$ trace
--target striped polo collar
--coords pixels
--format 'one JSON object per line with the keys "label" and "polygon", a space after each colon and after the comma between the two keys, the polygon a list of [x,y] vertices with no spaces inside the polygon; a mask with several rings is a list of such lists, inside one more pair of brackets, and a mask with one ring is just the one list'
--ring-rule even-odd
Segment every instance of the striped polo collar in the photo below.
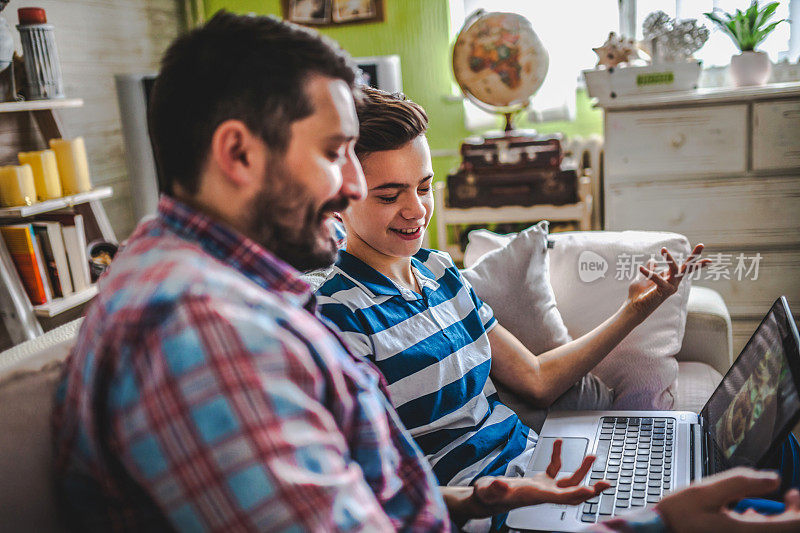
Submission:
{"label": "striped polo collar", "polygon": [[[421,299],[420,295],[406,288],[398,286],[395,282],[360,259],[344,250],[340,250],[336,264],[339,271],[373,298],[379,295],[394,296],[400,296],[410,301]],[[415,256],[411,257],[412,269],[423,292],[427,289],[432,292],[438,289],[439,285],[433,272],[421,261]]]}

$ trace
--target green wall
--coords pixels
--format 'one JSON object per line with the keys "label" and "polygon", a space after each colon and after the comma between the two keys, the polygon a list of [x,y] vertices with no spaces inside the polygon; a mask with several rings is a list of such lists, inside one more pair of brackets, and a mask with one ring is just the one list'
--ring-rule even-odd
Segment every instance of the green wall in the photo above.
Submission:
{"label": "green wall", "polygon": [[[469,134],[464,125],[462,102],[447,97],[455,93],[451,71],[451,57],[449,0],[384,0],[384,22],[357,24],[338,27],[320,28],[320,32],[334,39],[353,56],[367,56],[396,54],[400,56],[404,92],[426,109],[430,120],[428,138],[432,151],[457,150],[462,139]],[[540,124],[532,126],[544,133],[560,131],[569,134],[601,133],[602,129],[601,112],[590,109],[587,96],[579,94],[577,121]],[[223,8],[233,12],[282,15],[281,0],[205,0],[206,16],[210,17],[217,11]],[[458,156],[433,156],[434,172],[437,180],[444,180],[448,172],[458,164]],[[531,126],[522,121],[519,126]]]}

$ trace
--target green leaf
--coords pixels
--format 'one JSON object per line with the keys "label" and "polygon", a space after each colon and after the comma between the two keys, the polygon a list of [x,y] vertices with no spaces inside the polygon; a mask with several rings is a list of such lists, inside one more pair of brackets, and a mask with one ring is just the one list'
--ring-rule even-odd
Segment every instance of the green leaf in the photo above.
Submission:
{"label": "green leaf", "polygon": [[760,31],[756,32],[755,41],[754,45],[756,45],[765,39],[774,29],[780,22],[783,22],[783,20],[775,22],[770,24]]}
{"label": "green leaf", "polygon": [[745,30],[747,35],[751,35],[757,29],[756,24],[758,16],[758,8],[757,1],[753,0],[750,6],[747,10],[745,16]]}
{"label": "green leaf", "polygon": [[769,18],[773,15],[779,4],[778,2],[773,2],[764,7],[761,11],[759,15],[757,23],[756,28],[759,28],[765,24]]}
{"label": "green leaf", "polygon": [[750,5],[746,12],[746,17],[748,25],[748,28],[752,31],[756,29],[756,24],[758,17],[758,5],[757,0],[753,0]]}
{"label": "green leaf", "polygon": [[742,19],[736,19],[732,24],[731,33],[735,43],[741,50],[744,50],[743,46],[747,46],[744,42],[745,35],[744,34],[744,23]]}
{"label": "green leaf", "polygon": [[725,29],[725,25],[721,18],[715,13],[713,12],[704,13],[705,16],[717,25],[724,30]]}

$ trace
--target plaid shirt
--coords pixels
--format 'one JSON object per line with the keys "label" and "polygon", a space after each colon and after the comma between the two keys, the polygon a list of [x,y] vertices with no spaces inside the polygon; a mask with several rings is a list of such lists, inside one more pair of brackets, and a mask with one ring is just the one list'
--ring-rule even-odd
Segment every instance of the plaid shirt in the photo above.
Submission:
{"label": "plaid shirt", "polygon": [[365,360],[350,355],[334,332],[314,317],[310,290],[291,268],[258,245],[171,198],[162,197],[157,218],[141,224],[100,283],[99,295],[89,310],[57,393],[54,419],[55,459],[58,495],[74,527],[93,530],[205,530],[228,531],[265,530],[448,530],[447,512],[429,467],[387,400],[380,374]]}

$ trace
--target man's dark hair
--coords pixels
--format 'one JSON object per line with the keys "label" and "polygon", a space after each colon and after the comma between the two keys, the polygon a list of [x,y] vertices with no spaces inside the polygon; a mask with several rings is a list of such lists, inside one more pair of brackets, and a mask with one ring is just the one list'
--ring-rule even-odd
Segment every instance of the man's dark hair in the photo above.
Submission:
{"label": "man's dark hair", "polygon": [[359,158],[374,152],[398,149],[427,131],[428,118],[426,113],[422,107],[410,100],[403,93],[390,93],[370,87],[363,87],[362,96],[357,105],[357,111],[359,122],[359,136],[354,150]]}
{"label": "man's dark hair", "polygon": [[154,84],[149,105],[149,129],[160,176],[159,190],[173,194],[173,185],[178,184],[191,195],[199,190],[199,176],[207,157],[212,136],[219,124],[230,119],[240,120],[275,152],[283,153],[289,144],[291,123],[313,114],[313,107],[303,87],[309,75],[317,74],[343,80],[355,91],[355,71],[349,56],[336,43],[312,30],[271,17],[235,15],[222,10],[203,26],[180,37],[169,47],[162,60],[161,70]]}

